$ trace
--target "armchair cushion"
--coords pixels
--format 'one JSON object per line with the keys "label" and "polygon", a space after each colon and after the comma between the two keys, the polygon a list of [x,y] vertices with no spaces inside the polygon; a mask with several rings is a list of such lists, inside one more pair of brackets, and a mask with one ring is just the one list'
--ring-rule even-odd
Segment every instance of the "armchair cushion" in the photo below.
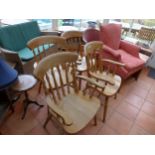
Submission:
{"label": "armchair cushion", "polygon": [[140,67],[143,67],[144,63],[144,61],[138,58],[133,56],[129,53],[128,53],[125,51],[121,49],[117,50],[118,54],[119,52],[121,57],[120,58],[120,62],[124,63],[125,64],[125,68],[129,71],[135,70]]}
{"label": "armchair cushion", "polygon": [[103,43],[116,50],[118,49],[120,45],[121,35],[121,25],[117,24],[109,24],[101,26],[100,27],[100,38]]}
{"label": "armchair cushion", "polygon": [[[26,61],[31,60],[34,56],[33,52],[28,48],[27,47],[22,49],[18,52],[20,58],[22,59],[20,60]],[[43,47],[41,46],[39,48],[41,53],[43,51]],[[47,45],[44,46],[45,50],[46,50],[50,47]],[[35,50],[36,55],[38,55],[39,54],[37,50]]]}
{"label": "armchair cushion", "polygon": [[130,54],[138,58],[139,58],[139,55],[140,47],[136,45],[126,41],[122,40],[120,42],[120,49],[122,49],[129,53]]}

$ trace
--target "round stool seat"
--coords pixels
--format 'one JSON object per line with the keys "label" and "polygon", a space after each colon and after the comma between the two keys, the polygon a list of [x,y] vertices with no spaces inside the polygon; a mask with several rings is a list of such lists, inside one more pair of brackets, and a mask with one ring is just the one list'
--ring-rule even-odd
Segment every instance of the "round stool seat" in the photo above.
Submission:
{"label": "round stool seat", "polygon": [[37,82],[37,80],[31,75],[19,75],[18,78],[17,82],[15,84],[12,88],[14,90],[20,92],[24,91],[28,91],[30,89],[34,87]]}
{"label": "round stool seat", "polygon": [[31,89],[36,85],[37,81],[32,75],[19,75],[18,78],[17,83],[16,81],[15,85],[13,85],[12,89],[15,91],[19,92],[23,92],[25,95],[25,100],[23,101],[24,103],[24,111],[22,117],[23,120],[25,116],[26,115],[27,109],[29,104],[34,104],[40,107],[40,108],[44,106],[39,104],[38,105],[37,101],[30,100],[29,97],[28,93],[27,91]]}

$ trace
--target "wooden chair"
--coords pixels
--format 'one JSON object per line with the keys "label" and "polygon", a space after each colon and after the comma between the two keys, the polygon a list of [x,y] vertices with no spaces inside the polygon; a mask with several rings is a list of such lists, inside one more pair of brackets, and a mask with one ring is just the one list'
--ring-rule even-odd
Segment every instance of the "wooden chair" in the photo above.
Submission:
{"label": "wooden chair", "polygon": [[155,29],[148,28],[142,27],[139,31],[138,36],[137,34],[138,41],[139,39],[138,43],[140,44],[142,42],[143,43],[144,41],[146,45],[146,43],[150,45],[151,45],[151,44],[155,38]]}
{"label": "wooden chair", "polygon": [[84,42],[82,38],[83,34],[81,31],[67,31],[63,33],[62,34],[61,36],[65,38],[67,43],[68,51],[75,52],[77,52],[81,57],[83,54],[83,48]]}
{"label": "wooden chair", "polygon": [[[65,39],[61,37],[52,35],[45,35],[47,36],[42,36],[35,38],[31,40],[27,43],[27,47],[31,50],[32,50],[36,64],[34,65],[34,69],[35,68],[37,64],[43,57],[47,56],[47,50],[51,50],[50,54],[53,53],[57,52],[59,49],[64,47],[65,49]],[[52,49],[53,46],[55,46],[57,47]]]}
{"label": "wooden chair", "polygon": [[[65,49],[65,45],[66,43],[64,38],[57,36],[48,35],[39,37],[33,39],[27,43],[27,47],[33,52],[35,61],[34,66],[35,69],[40,60],[41,60],[45,57],[46,57],[48,52],[50,54],[58,52],[61,49]],[[39,88],[38,92],[40,93],[41,89],[41,82]],[[51,50],[50,51],[50,52],[47,51]],[[53,47],[54,46],[56,47]]]}
{"label": "wooden chair", "polygon": [[[45,128],[50,119],[54,119],[66,132],[70,134],[74,134],[80,131],[81,130],[94,118],[96,124],[96,115],[100,107],[100,102],[97,98],[92,95],[90,96],[82,92],[77,86],[77,85],[78,76],[76,76],[76,63],[78,56],[76,53],[68,52],[63,52],[59,53],[53,54],[40,61],[40,62],[34,71],[34,75],[40,80],[42,81],[45,89],[47,93],[46,100],[48,104],[48,117],[44,125]],[[95,81],[91,80],[86,77],[84,77],[88,84],[89,83],[90,83],[96,87],[100,87],[102,90],[102,87],[98,85]],[[49,73],[50,71],[51,75],[50,77]]]}
{"label": "wooden chair", "polygon": [[87,68],[86,69],[86,65],[84,53],[83,50],[84,52],[83,46],[84,48],[83,33],[82,31],[67,31],[61,34],[63,35],[60,35],[66,39],[67,51],[74,52],[78,53],[79,57],[78,55],[77,65],[78,63],[77,70],[79,73],[80,76],[83,72],[85,72]]}
{"label": "wooden chair", "polygon": [[[108,101],[109,97],[114,96],[116,95],[119,90],[121,86],[122,80],[120,76],[116,74],[117,69],[124,66],[124,64],[112,60],[106,59],[102,59],[100,54],[103,52],[103,43],[99,41],[93,41],[88,43],[87,43],[84,48],[86,56],[87,70],[88,77],[89,77],[96,80],[103,88],[104,89],[98,88],[98,91],[102,92],[98,95],[102,95],[101,94],[105,96],[105,100],[103,112],[103,123],[105,120],[107,111]],[[88,86],[89,88],[89,85]]]}

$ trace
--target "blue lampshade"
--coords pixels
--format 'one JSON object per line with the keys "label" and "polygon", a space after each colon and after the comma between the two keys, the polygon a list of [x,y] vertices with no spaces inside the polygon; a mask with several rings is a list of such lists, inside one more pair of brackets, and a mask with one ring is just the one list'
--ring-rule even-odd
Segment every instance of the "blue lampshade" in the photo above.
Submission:
{"label": "blue lampshade", "polygon": [[17,79],[18,75],[17,71],[10,66],[10,65],[5,62],[6,61],[0,58],[0,90],[1,90],[7,87],[11,84],[15,82]]}

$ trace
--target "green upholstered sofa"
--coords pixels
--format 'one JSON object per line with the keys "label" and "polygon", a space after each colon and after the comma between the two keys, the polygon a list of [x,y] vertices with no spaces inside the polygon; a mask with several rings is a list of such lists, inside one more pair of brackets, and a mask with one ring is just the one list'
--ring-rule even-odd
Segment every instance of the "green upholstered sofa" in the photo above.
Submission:
{"label": "green upholstered sofa", "polygon": [[[0,27],[0,51],[6,55],[10,60],[12,57],[12,61],[16,60],[21,61],[18,65],[24,64],[26,63],[31,61],[31,63],[31,64],[33,63],[31,60],[33,59],[33,52],[28,48],[27,47],[27,42],[36,37],[47,34],[45,33],[46,32],[41,32],[38,25],[36,21],[32,21],[28,22],[19,24]],[[54,33],[47,32],[48,36],[49,34],[50,33],[51,35],[55,35]],[[25,71],[28,72],[32,72],[30,71]],[[22,70],[21,72],[23,72]]]}

